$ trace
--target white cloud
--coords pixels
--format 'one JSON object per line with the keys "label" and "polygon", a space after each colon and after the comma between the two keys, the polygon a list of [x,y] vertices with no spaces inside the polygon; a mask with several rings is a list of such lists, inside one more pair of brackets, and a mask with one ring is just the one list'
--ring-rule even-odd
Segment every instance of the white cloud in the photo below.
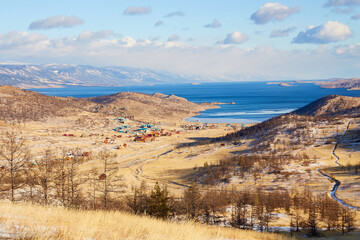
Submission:
{"label": "white cloud", "polygon": [[216,19],[214,19],[213,22],[208,24],[204,25],[204,27],[211,28],[217,28],[221,27],[221,23]]}
{"label": "white cloud", "polygon": [[48,29],[57,28],[70,28],[83,23],[83,21],[79,18],[75,16],[71,16],[59,15],[58,16],[50,17],[48,18],[35,21],[30,24],[29,27],[30,30]]}
{"label": "white cloud", "polygon": [[[156,41],[152,39],[136,40],[130,36],[120,38],[115,34],[110,35],[104,31],[94,32],[84,32],[72,38],[57,38],[49,39],[40,34],[21,32],[12,32],[0,36],[0,61],[12,61],[42,63],[54,62],[76,64],[86,64],[98,66],[104,66],[108,65],[117,66],[143,67],[160,70],[166,70],[172,72],[214,75],[235,74],[254,75],[264,77],[268,79],[307,79],[324,78],[336,76],[350,77],[359,70],[358,62],[351,58],[342,57],[346,52],[344,47],[336,52],[323,47],[321,51],[300,50],[294,51],[279,50],[269,46],[261,46],[253,48],[243,48],[238,45],[218,45],[198,47],[188,45],[181,41]],[[354,48],[353,52],[360,52],[357,45],[348,49]],[[84,39],[83,43],[77,40]]]}
{"label": "white cloud", "polygon": [[169,42],[171,42],[178,41],[180,38],[177,34],[173,34],[169,36],[168,41]]}
{"label": "white cloud", "polygon": [[335,53],[338,55],[349,57],[360,57],[360,43],[355,43],[357,44],[353,44],[346,46],[340,46],[335,49]]}
{"label": "white cloud", "polygon": [[165,17],[172,17],[177,16],[181,17],[185,16],[185,13],[181,11],[177,11],[170,13],[164,16]]}
{"label": "white cloud", "polygon": [[288,34],[292,32],[297,28],[295,27],[291,27],[283,30],[279,29],[277,29],[272,31],[270,35],[271,38],[282,37],[286,37],[290,35]]}
{"label": "white cloud", "polygon": [[257,24],[265,24],[269,22],[270,21],[275,21],[275,20],[279,21],[283,20],[291,15],[299,12],[300,10],[300,6],[295,7],[291,7],[283,5],[280,4],[276,2],[274,3],[269,2],[259,8],[260,9],[251,15],[251,20],[252,20]]}
{"label": "white cloud", "polygon": [[135,46],[137,42],[135,42],[137,41],[129,36],[127,36],[125,37],[118,42],[123,46],[127,47],[131,47]]}
{"label": "white cloud", "polygon": [[114,33],[113,31],[109,30],[102,30],[100,31],[95,32],[89,31],[84,31],[77,37],[77,41],[92,41],[101,39],[109,37],[113,35]]}
{"label": "white cloud", "polygon": [[30,46],[38,45],[42,43],[47,42],[47,38],[46,36],[35,33],[21,32],[13,31],[6,34],[0,34],[0,48],[16,48]]}
{"label": "white cloud", "polygon": [[123,12],[124,15],[140,15],[149,14],[151,12],[151,8],[150,6],[146,7],[144,7],[130,6],[126,8]]}
{"label": "white cloud", "polygon": [[224,44],[239,44],[243,43],[248,40],[248,36],[245,34],[238,31],[236,31],[232,33],[229,33],[223,41],[217,43]]}
{"label": "white cloud", "polygon": [[164,25],[164,22],[162,21],[157,21],[154,26],[156,27]]}
{"label": "white cloud", "polygon": [[355,6],[360,5],[360,0],[328,0],[328,2],[324,4],[324,7],[328,7],[345,6]]}
{"label": "white cloud", "polygon": [[351,20],[356,20],[360,19],[360,14],[356,14],[356,15],[351,16]]}
{"label": "white cloud", "polygon": [[329,21],[323,25],[317,26],[311,26],[305,31],[300,32],[297,37],[292,40],[292,43],[296,43],[301,44],[305,43],[324,44],[345,40],[351,37],[353,33],[348,26],[344,24],[337,21]]}

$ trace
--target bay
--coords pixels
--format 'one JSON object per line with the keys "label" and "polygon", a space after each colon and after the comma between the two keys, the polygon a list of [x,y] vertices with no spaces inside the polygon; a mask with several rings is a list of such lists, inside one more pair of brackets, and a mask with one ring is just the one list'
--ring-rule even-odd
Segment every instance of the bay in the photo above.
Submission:
{"label": "bay", "polygon": [[307,104],[323,96],[335,94],[349,96],[360,96],[360,90],[348,91],[345,89],[325,89],[311,83],[300,83],[295,86],[289,87],[285,87],[264,82],[237,82],[233,83],[205,83],[196,85],[190,84],[165,84],[150,86],[101,87],[78,87],[29,89],[46,95],[53,96],[84,98],[112,94],[125,91],[152,94],[158,92],[168,95],[174,94],[174,95],[185,98],[190,101],[198,103],[205,102],[217,102],[228,103],[233,102],[236,104],[228,104],[222,105],[217,109],[210,109],[200,113],[200,115],[189,118],[188,121],[195,121],[213,123],[249,123],[260,122],[283,113],[290,112]]}

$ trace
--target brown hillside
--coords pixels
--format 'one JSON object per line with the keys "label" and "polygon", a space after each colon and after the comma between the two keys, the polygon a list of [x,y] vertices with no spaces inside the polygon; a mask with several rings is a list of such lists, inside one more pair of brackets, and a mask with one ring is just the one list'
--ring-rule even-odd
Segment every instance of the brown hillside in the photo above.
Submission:
{"label": "brown hillside", "polygon": [[181,120],[186,117],[195,115],[199,112],[217,106],[210,104],[198,104],[190,102],[183,98],[172,95],[168,96],[160,93],[150,95],[139,93],[129,93],[125,92],[109,95],[91,98],[79,99],[71,97],[55,97],[43,95],[32,91],[22,90],[15,87],[4,85],[0,87],[0,120],[7,121],[15,121],[20,122],[32,120],[37,121],[56,116],[71,116],[76,115],[84,111],[102,114],[112,116],[120,116],[124,117],[133,116],[135,119],[145,121],[172,120]]}
{"label": "brown hillside", "polygon": [[350,79],[336,79],[332,81],[321,82],[320,84],[322,88],[341,88],[356,89],[360,87],[360,79],[358,78],[352,78]]}
{"label": "brown hillside", "polygon": [[360,97],[350,97],[335,95],[330,95],[325,97],[324,97],[317,100],[293,112],[299,115],[314,116],[339,115],[344,114],[360,114]]}
{"label": "brown hillside", "polygon": [[209,104],[198,104],[190,102],[183,98],[172,95],[170,96],[158,93],[151,95],[140,93],[133,93],[124,92],[116,94],[91,98],[88,99],[94,103],[108,105],[105,107],[110,109],[119,108],[126,108],[127,114],[133,116],[137,119],[145,121],[172,120],[180,120],[189,116],[196,115],[200,111],[216,107],[215,105]]}
{"label": "brown hillside", "polygon": [[22,90],[18,88],[4,85],[5,86],[0,86],[0,120],[7,121],[15,121],[20,122],[32,120],[38,121],[50,117],[72,115],[87,109],[90,104],[87,100],[71,98],[52,97],[40,94],[32,91]]}

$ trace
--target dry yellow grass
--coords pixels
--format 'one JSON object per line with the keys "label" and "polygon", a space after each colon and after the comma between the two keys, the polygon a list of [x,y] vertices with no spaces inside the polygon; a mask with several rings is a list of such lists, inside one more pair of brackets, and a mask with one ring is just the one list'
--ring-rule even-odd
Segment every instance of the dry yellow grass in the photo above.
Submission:
{"label": "dry yellow grass", "polygon": [[165,239],[169,240],[174,239],[178,240],[185,239],[243,239],[284,240],[289,238],[276,234],[264,233],[260,233],[253,231],[247,231],[230,228],[205,226],[191,222],[183,223],[167,222],[147,217],[141,217],[119,212],[90,211],[70,210],[59,207],[47,207],[21,203],[22,204],[12,204],[4,202],[0,202],[0,238],[4,238],[9,237],[17,239],[118,239]]}

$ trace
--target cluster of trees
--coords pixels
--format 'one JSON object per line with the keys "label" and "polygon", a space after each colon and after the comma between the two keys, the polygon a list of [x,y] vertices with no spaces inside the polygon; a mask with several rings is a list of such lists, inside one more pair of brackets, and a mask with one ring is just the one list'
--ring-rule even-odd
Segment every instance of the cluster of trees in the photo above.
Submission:
{"label": "cluster of trees", "polygon": [[111,154],[106,151],[101,152],[96,156],[98,165],[85,172],[80,170],[80,165],[89,157],[87,153],[85,156],[80,149],[62,149],[60,153],[48,148],[41,158],[32,158],[24,139],[16,131],[4,132],[0,150],[0,196],[8,199],[13,202],[19,200],[25,200],[47,204],[51,204],[62,205],[68,207],[99,208],[106,209],[110,208],[113,203],[113,197],[122,193],[124,185],[121,178],[118,174],[118,170]]}
{"label": "cluster of trees", "polygon": [[284,153],[279,155],[265,154],[261,155],[251,154],[236,156],[221,160],[216,163],[208,164],[206,161],[203,167],[199,167],[196,172],[192,177],[192,181],[197,181],[203,184],[210,185],[216,185],[222,183],[229,183],[232,177],[237,176],[243,179],[250,177],[252,177],[256,180],[265,174],[272,174],[281,175],[285,177],[289,177],[286,171],[284,171],[284,166],[290,163],[290,161],[296,161],[302,165],[308,165],[311,161],[309,156],[305,154],[292,155]]}
{"label": "cluster of trees", "polygon": [[[290,149],[295,150],[306,146],[313,145],[315,137],[310,127],[315,125],[318,126],[324,124],[330,120],[337,121],[337,118],[326,116],[304,116],[293,113],[289,113],[289,114],[277,116],[249,127],[233,132],[221,137],[211,138],[204,140],[200,140],[197,142],[188,143],[179,145],[179,148],[191,146],[212,144],[222,142],[237,142],[241,139],[255,139],[252,145],[253,147],[253,151],[260,153],[275,151],[276,152],[284,152]],[[280,133],[286,134],[288,137],[287,141],[276,139],[276,135]]]}
{"label": "cluster of trees", "polygon": [[290,220],[289,228],[291,232],[305,230],[311,235],[318,236],[320,228],[325,228],[329,230],[337,230],[343,233],[355,230],[354,225],[356,213],[342,206],[332,199],[326,194],[315,196],[307,189],[301,192],[294,190],[290,192],[286,191],[275,191],[269,192],[259,188],[254,191],[247,190],[241,191],[234,189],[227,190],[223,189],[214,189],[201,192],[195,183],[185,190],[180,198],[171,197],[166,188],[162,189],[157,183],[152,191],[148,191],[145,183],[142,183],[140,187],[134,187],[132,193],[125,196],[125,206],[135,214],[147,214],[158,217],[165,218],[185,218],[213,225],[225,225],[243,229],[256,229],[260,231],[271,231],[270,223],[278,219],[277,213],[286,214]]}
{"label": "cluster of trees", "polygon": [[328,116],[308,116],[298,115],[293,113],[289,113],[289,114],[277,116],[252,126],[233,133],[231,133],[223,137],[215,138],[214,140],[215,142],[224,141],[231,141],[240,139],[246,137],[250,137],[265,138],[270,136],[278,132],[284,125],[292,126],[292,128],[287,130],[290,135],[302,138],[305,137],[304,134],[310,134],[300,130],[310,127],[314,125],[318,125],[322,123],[327,122],[330,120],[339,120],[334,117]]}
{"label": "cluster of trees", "polygon": [[23,138],[15,131],[4,133],[4,137],[0,146],[0,199],[8,199],[12,202],[19,201],[29,201],[38,203],[60,205],[71,208],[114,210],[130,210],[136,214],[143,213],[160,218],[168,218],[171,211],[170,206],[175,206],[171,202],[166,189],[161,188],[159,184],[156,184],[153,190],[149,194],[144,183],[138,188],[134,186],[133,190],[133,196],[123,194],[125,186],[122,178],[119,174],[117,165],[113,160],[115,156],[106,151],[102,151],[96,156],[92,156],[98,164],[92,168],[85,171],[79,168],[86,158],[80,149],[62,149],[61,153],[55,151],[51,149],[47,149],[41,158],[32,158]]}

